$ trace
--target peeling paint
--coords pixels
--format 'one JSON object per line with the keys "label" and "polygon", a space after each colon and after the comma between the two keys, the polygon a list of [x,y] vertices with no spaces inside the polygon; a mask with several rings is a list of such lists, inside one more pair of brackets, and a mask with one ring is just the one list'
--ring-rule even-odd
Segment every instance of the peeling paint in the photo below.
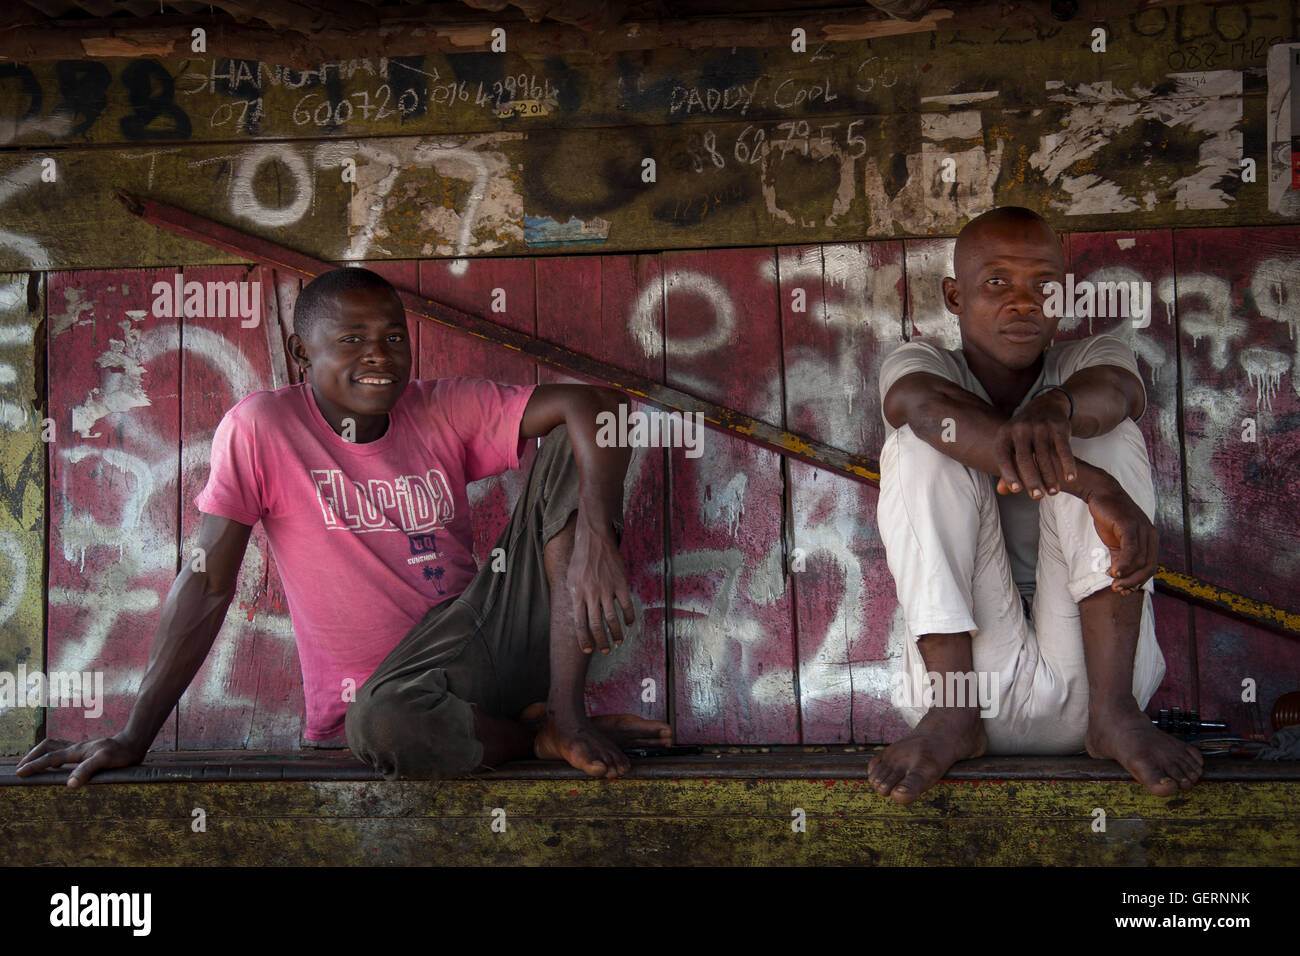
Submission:
{"label": "peeling paint", "polygon": [[1067,215],[1112,214],[1154,210],[1158,196],[1153,190],[1145,192],[1140,202],[1120,184],[1095,173],[1070,174],[1067,170],[1093,159],[1107,145],[1140,122],[1155,122],[1167,127],[1182,127],[1202,135],[1198,168],[1167,186],[1177,209],[1219,209],[1227,207],[1233,198],[1220,184],[1237,170],[1242,154],[1242,76],[1239,71],[1221,70],[1196,73],[1170,73],[1174,91],[1157,97],[1152,88],[1137,85],[1129,93],[1116,89],[1111,81],[1048,84],[1051,100],[1069,106],[1061,129],[1041,134],[1038,148],[1029,158],[1030,165],[1041,172],[1047,183],[1059,186],[1070,198],[1050,203]]}
{"label": "peeling paint", "polygon": [[109,348],[96,359],[96,364],[102,369],[119,369],[119,372],[106,372],[101,378],[102,385],[93,389],[82,404],[72,409],[71,415],[72,429],[84,438],[96,438],[102,435],[90,432],[101,419],[111,414],[126,412],[132,408],[147,406],[151,404],[143,383],[144,369],[140,353],[140,333],[129,320],[120,323],[123,333],[123,339],[110,339]]}
{"label": "peeling paint", "polygon": [[611,222],[597,217],[585,222],[572,215],[566,222],[561,223],[551,217],[524,216],[524,229],[525,241],[531,246],[542,246],[564,244],[586,244],[603,242],[608,239]]}

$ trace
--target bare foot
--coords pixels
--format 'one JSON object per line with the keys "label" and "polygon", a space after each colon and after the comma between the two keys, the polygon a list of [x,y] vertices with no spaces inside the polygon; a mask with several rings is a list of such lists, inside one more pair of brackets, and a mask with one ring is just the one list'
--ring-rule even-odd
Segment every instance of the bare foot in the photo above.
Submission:
{"label": "bare foot", "polygon": [[632,766],[622,747],[666,746],[672,743],[671,727],[664,722],[650,720],[631,714],[606,715],[591,717],[562,718],[547,711],[544,702],[528,706],[521,715],[521,719],[538,727],[533,749],[537,758],[562,760],[594,777],[614,778],[625,774]]}
{"label": "bare foot", "polygon": [[978,709],[931,707],[908,736],[892,744],[872,760],[868,775],[869,781],[880,795],[890,797],[902,804],[910,803],[935,784],[956,761],[981,756],[987,744]]}
{"label": "bare foot", "polygon": [[1135,702],[1131,707],[1090,710],[1088,729],[1085,736],[1085,747],[1093,758],[1116,760],[1154,795],[1170,797],[1180,789],[1190,789],[1200,777],[1203,766],[1203,757],[1197,749],[1171,736],[1153,725],[1149,717],[1136,708]]}

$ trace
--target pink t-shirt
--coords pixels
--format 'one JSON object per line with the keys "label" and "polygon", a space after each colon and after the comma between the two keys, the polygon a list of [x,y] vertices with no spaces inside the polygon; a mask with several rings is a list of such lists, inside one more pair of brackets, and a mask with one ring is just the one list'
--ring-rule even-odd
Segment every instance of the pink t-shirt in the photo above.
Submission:
{"label": "pink t-shirt", "polygon": [[357,688],[432,606],[463,591],[476,572],[466,483],[518,467],[524,444],[518,437],[520,422],[534,386],[503,385],[470,377],[411,382],[392,410],[387,432],[376,441],[359,444],[346,441],[326,423],[307,384],[253,393],[226,413],[213,436],[209,482],[194,501],[200,511],[251,525],[262,520],[285,589],[302,669],[307,716],[305,738],[320,741],[339,735],[344,728],[346,679]]}

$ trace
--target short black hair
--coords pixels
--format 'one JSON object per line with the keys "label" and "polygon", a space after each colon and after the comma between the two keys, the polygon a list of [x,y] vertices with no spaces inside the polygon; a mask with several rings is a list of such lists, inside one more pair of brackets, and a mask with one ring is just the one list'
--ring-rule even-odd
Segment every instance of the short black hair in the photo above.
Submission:
{"label": "short black hair", "polygon": [[368,290],[385,291],[396,297],[396,291],[389,281],[377,273],[361,267],[344,267],[325,272],[309,282],[298,295],[294,308],[293,326],[295,334],[305,339],[324,318],[330,316],[339,295],[355,290]]}

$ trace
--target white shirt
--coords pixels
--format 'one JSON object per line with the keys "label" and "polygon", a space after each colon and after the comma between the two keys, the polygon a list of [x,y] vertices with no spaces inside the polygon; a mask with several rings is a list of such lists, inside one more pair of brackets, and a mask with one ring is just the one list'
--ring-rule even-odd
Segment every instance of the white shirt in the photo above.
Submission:
{"label": "white shirt", "polygon": [[[1039,388],[1049,384],[1062,385],[1079,369],[1111,364],[1127,369],[1141,382],[1134,352],[1123,340],[1112,334],[1106,333],[1048,348],[1044,353],[1042,371],[1015,410],[1020,411]],[[951,381],[992,405],[992,400],[967,364],[963,351],[959,349],[941,349],[927,342],[913,341],[901,345],[886,357],[881,366],[879,380],[882,414],[884,419],[884,398],[893,384],[906,375],[917,372],[927,372]],[[1015,583],[1021,594],[1027,597],[1033,595],[1038,541],[1038,502],[1023,492],[998,497],[1000,518]],[[896,431],[885,418],[886,437]],[[988,480],[996,485],[997,477],[989,475]],[[1143,408],[1145,412],[1145,389],[1143,385]]]}

